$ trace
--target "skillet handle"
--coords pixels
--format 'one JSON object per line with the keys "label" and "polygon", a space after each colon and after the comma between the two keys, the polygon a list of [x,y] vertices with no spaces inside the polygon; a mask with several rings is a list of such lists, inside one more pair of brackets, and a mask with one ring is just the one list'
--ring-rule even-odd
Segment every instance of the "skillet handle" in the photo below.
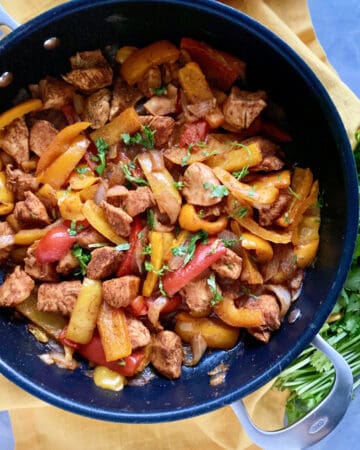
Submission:
{"label": "skillet handle", "polygon": [[277,450],[284,447],[288,450],[295,450],[304,449],[313,445],[318,442],[330,433],[336,427],[343,417],[349,405],[352,396],[353,380],[352,373],[345,359],[324,340],[318,335],[312,340],[312,345],[326,355],[334,365],[336,378],[333,386],[327,397],[314,409],[309,414],[290,426],[276,431],[268,431],[262,430],[255,426],[251,420],[245,408],[243,401],[239,400],[231,405],[236,415],[240,421],[249,437],[258,445],[268,450]]}
{"label": "skillet handle", "polygon": [[[1,26],[5,26],[8,28],[12,31],[18,27],[19,25],[19,23],[12,18],[4,9],[0,3],[0,28]],[[0,33],[0,39],[3,37]]]}

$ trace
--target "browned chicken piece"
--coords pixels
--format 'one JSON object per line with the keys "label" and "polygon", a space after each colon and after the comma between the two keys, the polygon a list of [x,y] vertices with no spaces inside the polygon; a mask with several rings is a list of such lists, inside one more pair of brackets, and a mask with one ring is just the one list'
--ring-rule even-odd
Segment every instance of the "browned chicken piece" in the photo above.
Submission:
{"label": "browned chicken piece", "polygon": [[85,249],[91,249],[91,245],[101,243],[107,243],[108,241],[104,236],[97,232],[94,228],[90,227],[87,228],[79,232],[77,236],[77,242],[79,246]]}
{"label": "browned chicken piece", "polygon": [[124,80],[120,78],[116,80],[112,94],[111,106],[109,119],[111,120],[118,115],[128,107],[134,107],[136,104],[143,96],[139,89],[136,87],[129,86]]}
{"label": "browned chicken piece", "polygon": [[16,203],[14,210],[15,219],[16,218],[20,225],[26,228],[31,228],[42,227],[50,224],[50,219],[47,212],[45,207],[39,198],[35,194],[30,191],[24,192],[25,200]]}
{"label": "browned chicken piece", "polygon": [[229,278],[235,280],[239,278],[241,274],[242,268],[242,258],[233,251],[227,248],[225,253],[219,260],[212,264],[211,268],[221,277],[225,278]]}
{"label": "browned chicken piece", "polygon": [[174,130],[175,126],[175,121],[172,117],[156,116],[150,116],[139,116],[141,122],[143,126],[147,126],[154,130],[155,130],[154,141],[155,148],[159,148],[166,147],[169,140]]}
{"label": "browned chicken piece", "polygon": [[110,162],[108,162],[105,169],[103,177],[104,176],[108,181],[108,186],[111,187],[124,184],[126,180],[125,177],[124,173],[120,165]]}
{"label": "browned chicken piece", "polygon": [[86,273],[87,277],[95,280],[102,279],[108,277],[116,272],[118,268],[120,263],[124,257],[123,253],[116,250],[112,247],[102,247],[96,249],[92,251],[91,255],[91,259],[87,267]]}
{"label": "browned chicken piece", "polygon": [[19,169],[13,169],[13,165],[7,165],[6,168],[7,185],[9,189],[13,192],[17,200],[24,200],[26,191],[36,192],[39,188],[39,184],[36,179],[36,177],[30,174],[26,173]]}
{"label": "browned chicken piece", "polygon": [[283,154],[280,146],[265,138],[260,136],[255,136],[242,141],[242,145],[249,145],[255,143],[259,145],[262,156],[262,161],[258,164],[250,168],[250,172],[269,171],[274,171],[282,169],[284,165],[282,158]]}
{"label": "browned chicken piece", "polygon": [[76,269],[80,266],[79,261],[73,254],[72,251],[69,251],[61,258],[56,267],[56,272],[66,276],[69,275]]}
{"label": "browned chicken piece", "polygon": [[30,128],[39,120],[44,120],[52,124],[52,125],[56,130],[60,130],[68,126],[68,123],[64,113],[61,109],[49,108],[51,109],[39,110],[28,114],[27,118],[27,122]]}
{"label": "browned chicken piece", "polygon": [[16,266],[13,272],[7,276],[4,282],[0,287],[0,306],[14,306],[22,302],[27,299],[30,295],[35,285],[33,280],[20,266]]}
{"label": "browned chicken piece", "polygon": [[103,297],[106,302],[110,305],[116,308],[124,307],[128,306],[131,302],[138,294],[140,282],[140,278],[136,276],[132,275],[122,276],[124,277],[115,278],[103,282]]}
{"label": "browned chicken piece", "polygon": [[164,330],[155,335],[152,345],[151,356],[150,358],[153,365],[161,374],[170,379],[175,379],[180,377],[181,373],[181,368],[183,357],[183,351],[180,337],[172,331]]}
{"label": "browned chicken piece", "polygon": [[84,110],[82,114],[82,120],[90,122],[93,129],[97,129],[103,126],[108,121],[110,112],[110,102],[111,94],[109,89],[104,88],[94,93],[88,97],[85,102]]}
{"label": "browned chicken piece", "polygon": [[[207,278],[202,278],[190,282],[179,292],[185,297],[185,301],[190,310],[195,316],[204,317],[209,315],[211,311],[211,307],[210,303],[213,295],[209,287],[207,282]],[[218,290],[221,293],[220,287]]]}
{"label": "browned chicken piece", "polygon": [[144,107],[148,113],[154,116],[162,116],[175,113],[177,110],[177,98],[178,90],[176,86],[169,84],[166,88],[166,94],[162,95],[155,95],[150,98],[145,104],[144,102]]}
{"label": "browned chicken piece", "polygon": [[231,90],[230,94],[224,103],[223,110],[225,121],[231,126],[238,130],[244,129],[249,127],[255,118],[259,116],[261,112],[267,105],[265,101],[266,97],[266,93],[263,91],[251,92],[239,89],[238,87],[234,86]]}
{"label": "browned chicken piece", "polygon": [[9,155],[15,160],[18,165],[29,160],[29,131],[26,124],[25,119],[22,117],[12,121],[12,123],[0,131],[0,147]]}
{"label": "browned chicken piece", "polygon": [[158,66],[154,66],[147,70],[142,79],[138,84],[139,89],[148,99],[154,95],[154,91],[162,86],[162,81],[161,74],[160,70]]}
{"label": "browned chicken piece", "polygon": [[146,186],[142,187],[139,187],[135,190],[130,190],[125,197],[122,205],[125,211],[132,217],[133,217],[145,211],[149,208],[155,205],[155,199],[152,192],[150,188]]}
{"label": "browned chicken piece", "polygon": [[35,241],[32,245],[28,247],[26,255],[24,259],[24,271],[34,279],[46,282],[58,282],[58,274],[56,271],[56,263],[42,264],[39,263],[36,258],[35,253],[39,241]]}
{"label": "browned chicken piece", "polygon": [[269,341],[270,336],[270,332],[275,330],[279,328],[281,324],[280,312],[280,308],[276,298],[272,295],[264,294],[255,298],[249,297],[241,306],[249,309],[256,310],[260,310],[263,314],[266,323],[263,327],[249,328],[247,329],[249,333],[259,340],[266,343]]}
{"label": "browned chicken piece", "polygon": [[35,122],[30,131],[30,136],[29,140],[30,150],[34,152],[37,156],[41,156],[47,148],[58,133],[58,130],[49,122],[45,120],[39,120]]}
{"label": "browned chicken piece", "polygon": [[184,174],[182,180],[184,184],[182,195],[184,196],[188,203],[199,206],[211,206],[219,203],[222,201],[222,197],[217,197],[212,195],[212,189],[220,185],[220,183],[214,174],[211,168],[204,164],[199,162],[197,162],[189,165]]}
{"label": "browned chicken piece", "polygon": [[1,220],[0,225],[0,262],[2,262],[6,260],[9,256],[14,244],[14,232],[10,225],[6,222]]}
{"label": "browned chicken piece", "polygon": [[108,86],[112,83],[113,71],[99,49],[94,51],[87,51],[78,53],[70,59],[72,67],[72,71],[63,76],[64,80],[71,84],[82,91],[87,92],[92,92]]}
{"label": "browned chicken piece", "polygon": [[109,224],[119,236],[127,237],[130,233],[131,229],[131,224],[133,220],[131,216],[125,212],[122,208],[114,206],[106,202],[102,202],[101,206],[104,212],[106,220]]}
{"label": "browned chicken piece", "polygon": [[37,302],[37,309],[41,311],[54,312],[59,312],[66,316],[71,315],[81,287],[81,283],[78,279],[73,281],[65,281],[58,283],[44,283],[39,286]]}
{"label": "browned chicken piece", "polygon": [[147,327],[139,320],[129,316],[126,317],[127,326],[131,343],[132,350],[135,350],[136,348],[143,347],[147,345],[151,342],[151,336],[149,331]]}
{"label": "browned chicken piece", "polygon": [[74,88],[69,84],[59,79],[52,77],[47,77],[39,82],[39,88],[40,96],[42,100],[44,109],[61,109],[65,105],[72,102],[73,98]]}
{"label": "browned chicken piece", "polygon": [[204,117],[212,111],[216,106],[216,100],[213,96],[213,98],[199,102],[192,104],[188,104],[187,107],[188,111],[193,115],[198,118],[202,118]]}
{"label": "browned chicken piece", "polygon": [[260,225],[265,227],[271,225],[275,219],[277,219],[283,212],[287,206],[291,199],[291,194],[288,192],[280,191],[279,196],[273,204],[266,206],[262,206],[258,208],[259,214],[259,221]]}

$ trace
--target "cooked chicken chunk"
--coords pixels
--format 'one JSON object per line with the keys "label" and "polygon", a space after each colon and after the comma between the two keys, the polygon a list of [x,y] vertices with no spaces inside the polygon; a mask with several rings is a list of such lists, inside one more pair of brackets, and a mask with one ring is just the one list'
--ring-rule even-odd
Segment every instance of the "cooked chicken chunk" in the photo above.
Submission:
{"label": "cooked chicken chunk", "polygon": [[7,276],[4,282],[0,287],[0,306],[14,306],[22,302],[27,299],[30,295],[35,285],[33,280],[20,266],[16,266],[13,272]]}
{"label": "cooked chicken chunk", "polygon": [[0,147],[9,155],[15,160],[18,165],[29,160],[29,131],[25,122],[24,117],[13,120],[7,127],[0,131]]}
{"label": "cooked chicken chunk", "polygon": [[181,368],[183,357],[183,351],[180,337],[176,333],[166,330],[160,332],[154,337],[152,346],[151,357],[151,362],[153,365],[161,374],[170,379],[175,379],[180,377],[181,373]]}
{"label": "cooked chicken chunk", "polygon": [[37,307],[40,311],[59,312],[65,315],[71,315],[81,287],[81,283],[78,279],[74,281],[65,281],[58,283],[44,283],[39,286],[38,292]]}
{"label": "cooked chicken chunk", "polygon": [[58,130],[49,122],[45,120],[39,120],[35,122],[30,131],[30,138],[29,142],[30,144],[30,148],[37,156],[41,156],[44,151],[45,151],[57,134]]}
{"label": "cooked chicken chunk", "polygon": [[50,219],[47,212],[45,207],[38,197],[30,191],[26,191],[24,195],[26,199],[17,203],[14,209],[14,213],[15,217],[21,226],[31,228],[42,227],[50,224]]}
{"label": "cooked chicken chunk", "polygon": [[209,206],[214,205],[222,201],[222,197],[214,196],[213,189],[220,185],[220,183],[214,174],[211,168],[202,163],[198,162],[189,165],[185,172],[182,180],[184,184],[182,191],[182,195],[184,196],[188,203],[200,206]]}
{"label": "cooked chicken chunk", "polygon": [[140,282],[140,278],[132,275],[115,278],[103,282],[103,297],[106,302],[110,305],[116,308],[128,306],[133,299],[137,296],[139,290]]}

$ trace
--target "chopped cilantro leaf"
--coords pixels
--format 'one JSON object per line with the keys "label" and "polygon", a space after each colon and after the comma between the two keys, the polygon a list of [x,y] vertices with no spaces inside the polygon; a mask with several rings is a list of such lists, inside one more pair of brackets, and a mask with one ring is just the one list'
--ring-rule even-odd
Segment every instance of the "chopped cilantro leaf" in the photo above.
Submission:
{"label": "chopped cilantro leaf", "polygon": [[76,220],[72,220],[71,223],[71,224],[67,231],[70,236],[75,236],[77,235],[76,224]]}
{"label": "chopped cilantro leaf", "polygon": [[211,306],[213,306],[222,301],[223,299],[223,297],[219,291],[218,291],[215,278],[215,275],[212,273],[207,280],[207,283],[211,292],[213,296],[210,301]]}
{"label": "chopped cilantro leaf", "polygon": [[142,127],[142,132],[138,132],[133,136],[131,136],[127,133],[121,133],[121,137],[125,145],[129,146],[130,145],[141,145],[148,149],[154,149],[155,143],[154,136],[157,130],[153,130],[148,126],[146,125]]}
{"label": "chopped cilantro leaf", "polygon": [[222,239],[223,244],[226,248],[230,248],[236,243],[237,243],[239,239]]}
{"label": "chopped cilantro leaf", "polygon": [[95,171],[100,175],[102,175],[105,169],[106,163],[106,155],[108,151],[108,146],[104,139],[102,138],[98,138],[95,142],[96,148],[97,146],[98,155],[97,155],[99,163],[100,164],[95,167]]}
{"label": "chopped cilantro leaf", "polygon": [[167,93],[167,90],[165,86],[163,86],[159,88],[151,88],[154,94],[157,95],[163,95]]}
{"label": "chopped cilantro leaf", "polygon": [[91,257],[91,253],[87,250],[84,249],[77,244],[76,243],[73,247],[72,252],[73,256],[74,256],[78,259],[80,266],[79,273],[80,273],[84,276],[86,273],[87,266],[90,261]]}
{"label": "chopped cilantro leaf", "polygon": [[144,246],[141,253],[143,255],[151,255],[152,253],[152,248],[151,244],[148,244]]}
{"label": "chopped cilantro leaf", "polygon": [[147,212],[147,218],[146,220],[148,225],[150,229],[153,229],[155,224],[155,218],[154,211],[152,209],[148,209]]}
{"label": "chopped cilantro leaf", "polygon": [[187,165],[191,157],[191,145],[189,145],[187,149],[186,154],[181,160],[181,167],[183,167]]}
{"label": "chopped cilantro leaf", "polygon": [[245,176],[249,174],[249,170],[248,166],[244,166],[243,168],[237,171],[234,171],[232,174],[238,181],[245,177]]}
{"label": "chopped cilantro leaf", "polygon": [[149,272],[153,272],[155,274],[159,276],[163,276],[165,272],[169,270],[169,266],[165,265],[163,265],[160,269],[156,270],[152,264],[148,261],[145,261],[145,270]]}
{"label": "chopped cilantro leaf", "polygon": [[288,188],[288,192],[298,200],[301,200],[299,195],[289,186]]}
{"label": "chopped cilantro leaf", "polygon": [[87,167],[77,167],[76,169],[76,173],[77,172],[80,174],[84,174],[88,172],[89,170],[89,168]]}
{"label": "chopped cilantro leaf", "polygon": [[189,241],[185,244],[179,246],[172,249],[172,254],[176,256],[185,257],[184,259],[183,266],[185,266],[188,262],[192,260],[196,249],[196,242],[200,239],[202,243],[206,243],[208,238],[208,234],[205,230],[201,230],[190,237]]}
{"label": "chopped cilantro leaf", "polygon": [[215,186],[214,184],[207,182],[206,181],[203,185],[205,189],[210,190],[210,197],[217,197],[221,198],[228,195],[229,193],[229,191],[226,186],[222,185]]}
{"label": "chopped cilantro leaf", "polygon": [[144,179],[140,177],[134,177],[131,172],[131,168],[125,164],[124,163],[120,163],[120,166],[124,173],[126,179],[130,182],[139,186],[148,186],[148,182]]}
{"label": "chopped cilantro leaf", "polygon": [[179,190],[183,189],[184,185],[185,184],[181,181],[174,181],[173,186],[178,190]]}

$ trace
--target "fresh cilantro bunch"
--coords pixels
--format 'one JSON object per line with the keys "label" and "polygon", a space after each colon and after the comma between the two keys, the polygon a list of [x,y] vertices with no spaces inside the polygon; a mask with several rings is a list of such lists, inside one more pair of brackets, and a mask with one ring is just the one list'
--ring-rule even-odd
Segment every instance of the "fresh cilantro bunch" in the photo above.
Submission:
{"label": "fresh cilantro bunch", "polygon": [[[321,336],[336,350],[342,355],[351,368],[354,378],[354,389],[360,385],[360,228],[358,234],[351,267],[344,286],[331,315],[320,331]],[[274,385],[281,390],[288,389],[290,393],[286,407],[287,416],[289,424],[295,422],[321,402],[326,396],[332,387],[335,377],[334,368],[329,359],[310,345],[287,369],[283,371]],[[356,143],[354,154],[358,173],[359,189],[360,187],[360,129],[355,135]]]}

